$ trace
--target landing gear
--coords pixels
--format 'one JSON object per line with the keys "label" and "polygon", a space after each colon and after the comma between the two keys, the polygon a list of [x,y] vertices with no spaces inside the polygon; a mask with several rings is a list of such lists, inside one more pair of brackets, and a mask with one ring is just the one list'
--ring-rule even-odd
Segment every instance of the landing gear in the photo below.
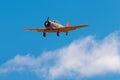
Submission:
{"label": "landing gear", "polygon": [[66,36],[68,36],[68,32],[66,32]]}
{"label": "landing gear", "polygon": [[60,36],[59,33],[60,32],[57,32],[57,36]]}
{"label": "landing gear", "polygon": [[43,33],[43,37],[46,37],[46,33],[44,31]]}

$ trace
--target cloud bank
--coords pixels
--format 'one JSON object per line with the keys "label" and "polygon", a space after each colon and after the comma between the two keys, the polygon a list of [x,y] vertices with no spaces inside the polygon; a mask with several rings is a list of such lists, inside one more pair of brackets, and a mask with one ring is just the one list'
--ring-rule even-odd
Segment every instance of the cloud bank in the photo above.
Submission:
{"label": "cloud bank", "polygon": [[88,76],[93,76],[110,73],[120,73],[120,35],[119,37],[120,32],[116,32],[109,35],[103,39],[101,40],[95,40],[93,36],[89,36],[85,38],[76,40],[74,41],[70,44],[69,45],[57,50],[45,52],[40,55],[36,57],[32,55],[27,55],[23,56],[21,55],[17,55],[12,59],[8,61],[0,66],[0,75],[3,74],[14,72],[23,72],[27,71],[31,73],[33,73],[40,77],[43,77],[44,79],[55,80],[61,77],[67,77],[72,78],[77,76],[77,78],[81,76],[90,77]]}

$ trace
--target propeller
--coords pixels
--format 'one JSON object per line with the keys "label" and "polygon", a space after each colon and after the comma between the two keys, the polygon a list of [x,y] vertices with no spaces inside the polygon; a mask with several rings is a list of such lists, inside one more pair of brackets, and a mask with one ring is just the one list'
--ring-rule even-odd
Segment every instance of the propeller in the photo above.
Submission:
{"label": "propeller", "polygon": [[47,17],[47,19],[44,24],[44,26],[48,28],[51,24],[50,20],[49,22],[49,17]]}
{"label": "propeller", "polygon": [[48,22],[49,18],[49,16],[47,19]]}

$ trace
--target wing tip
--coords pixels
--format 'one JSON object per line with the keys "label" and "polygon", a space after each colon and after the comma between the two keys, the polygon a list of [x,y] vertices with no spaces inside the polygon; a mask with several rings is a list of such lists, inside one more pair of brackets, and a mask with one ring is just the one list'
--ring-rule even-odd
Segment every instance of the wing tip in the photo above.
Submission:
{"label": "wing tip", "polygon": [[27,28],[22,28],[22,30],[27,30]]}
{"label": "wing tip", "polygon": [[87,27],[88,26],[90,25],[87,24],[82,24]]}
{"label": "wing tip", "polygon": [[88,27],[90,25],[86,24],[83,24],[83,27]]}

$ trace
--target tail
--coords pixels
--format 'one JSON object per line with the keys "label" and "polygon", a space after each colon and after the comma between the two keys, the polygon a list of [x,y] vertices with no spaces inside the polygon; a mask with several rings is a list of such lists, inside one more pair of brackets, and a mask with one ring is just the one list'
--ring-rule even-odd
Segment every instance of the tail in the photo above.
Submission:
{"label": "tail", "polygon": [[68,21],[66,24],[66,27],[69,27],[70,25],[70,23]]}

